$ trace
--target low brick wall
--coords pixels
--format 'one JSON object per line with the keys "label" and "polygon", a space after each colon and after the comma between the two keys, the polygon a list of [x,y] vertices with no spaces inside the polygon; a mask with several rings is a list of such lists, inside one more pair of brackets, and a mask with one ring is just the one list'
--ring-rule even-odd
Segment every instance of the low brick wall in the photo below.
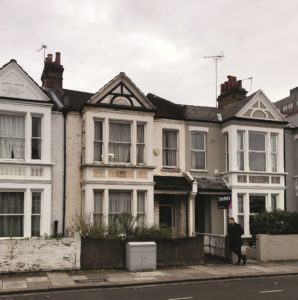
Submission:
{"label": "low brick wall", "polygon": [[268,261],[289,260],[298,260],[298,235],[275,235],[259,234],[256,241],[257,259],[261,261]]}
{"label": "low brick wall", "polygon": [[[126,268],[126,245],[127,241],[123,240],[102,240],[82,239],[81,264],[81,269],[93,269]],[[204,260],[204,253],[203,236],[191,238],[181,238],[170,240],[156,240],[157,246],[157,266],[173,266],[171,265],[180,266],[201,264]]]}
{"label": "low brick wall", "polygon": [[79,237],[74,238],[50,239],[37,238],[27,239],[8,239],[0,240],[0,273],[23,272],[58,270],[69,270],[80,269],[80,263],[81,241]]}

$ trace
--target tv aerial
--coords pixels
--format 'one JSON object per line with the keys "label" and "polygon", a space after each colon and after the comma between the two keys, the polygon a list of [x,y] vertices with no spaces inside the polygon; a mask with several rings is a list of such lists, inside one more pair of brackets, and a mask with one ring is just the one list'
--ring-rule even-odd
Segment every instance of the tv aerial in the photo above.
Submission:
{"label": "tv aerial", "polygon": [[35,51],[40,52],[42,50],[43,50],[44,58],[45,61],[45,52],[47,48],[47,45],[43,44],[40,46],[42,47]]}
{"label": "tv aerial", "polygon": [[221,52],[221,53],[217,55],[205,56],[202,58],[209,59],[213,59],[215,63],[215,94],[216,108],[217,106],[217,95],[218,97],[217,90],[218,73],[218,65],[217,67],[218,62],[222,60],[225,56],[223,52]]}

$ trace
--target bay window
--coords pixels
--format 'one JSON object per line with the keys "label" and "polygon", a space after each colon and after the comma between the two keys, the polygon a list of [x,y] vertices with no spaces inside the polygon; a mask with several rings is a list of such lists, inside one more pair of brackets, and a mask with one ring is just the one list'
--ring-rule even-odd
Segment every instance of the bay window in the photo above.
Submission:
{"label": "bay window", "polygon": [[229,137],[228,133],[224,133],[225,147],[225,167],[226,171],[229,171]]}
{"label": "bay window", "polygon": [[244,228],[244,195],[242,194],[238,194],[238,223],[241,224],[242,228]]}
{"label": "bay window", "polygon": [[22,237],[24,232],[24,192],[0,192],[0,237]]}
{"label": "bay window", "polygon": [[109,161],[111,162],[124,163],[130,163],[131,159],[131,125],[127,123],[122,123],[110,122],[109,125]]}
{"label": "bay window", "polygon": [[266,148],[265,137],[266,137],[265,133],[251,132],[249,132],[249,165],[250,171],[266,171]]}
{"label": "bay window", "polygon": [[170,167],[177,167],[178,165],[177,159],[178,153],[178,131],[176,130],[171,130],[165,129],[167,130],[163,130],[163,139],[162,143],[163,151],[163,166]]}
{"label": "bay window", "polygon": [[25,159],[25,116],[20,115],[0,114],[0,158],[9,159]]}
{"label": "bay window", "polygon": [[191,168],[197,170],[205,170],[206,168],[206,134],[202,132],[191,132]]}

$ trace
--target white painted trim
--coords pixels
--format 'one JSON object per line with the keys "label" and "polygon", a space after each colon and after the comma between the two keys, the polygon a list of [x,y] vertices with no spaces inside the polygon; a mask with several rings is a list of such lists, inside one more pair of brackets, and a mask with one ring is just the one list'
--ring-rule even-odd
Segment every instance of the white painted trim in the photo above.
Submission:
{"label": "white painted trim", "polygon": [[199,132],[207,132],[207,133],[209,132],[209,128],[208,127],[194,126],[189,126],[189,131],[192,132],[192,131]]}

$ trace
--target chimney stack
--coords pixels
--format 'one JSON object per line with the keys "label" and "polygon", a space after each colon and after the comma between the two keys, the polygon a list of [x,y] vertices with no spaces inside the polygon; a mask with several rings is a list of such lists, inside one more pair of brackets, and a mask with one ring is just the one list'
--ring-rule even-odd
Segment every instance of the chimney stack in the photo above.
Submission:
{"label": "chimney stack", "polygon": [[230,76],[227,76],[228,80],[222,84],[221,83],[220,90],[221,92],[217,99],[218,103],[218,108],[223,109],[230,105],[245,99],[247,92],[243,87],[242,89],[242,81],[240,80],[237,81],[237,78],[234,76],[228,75]]}
{"label": "chimney stack", "polygon": [[53,61],[53,55],[49,53],[45,59],[43,72],[41,78],[43,88],[44,87],[53,89],[53,90],[59,94],[63,94],[63,73],[64,69],[62,65],[61,64],[61,54],[60,52],[56,52],[55,61]]}

